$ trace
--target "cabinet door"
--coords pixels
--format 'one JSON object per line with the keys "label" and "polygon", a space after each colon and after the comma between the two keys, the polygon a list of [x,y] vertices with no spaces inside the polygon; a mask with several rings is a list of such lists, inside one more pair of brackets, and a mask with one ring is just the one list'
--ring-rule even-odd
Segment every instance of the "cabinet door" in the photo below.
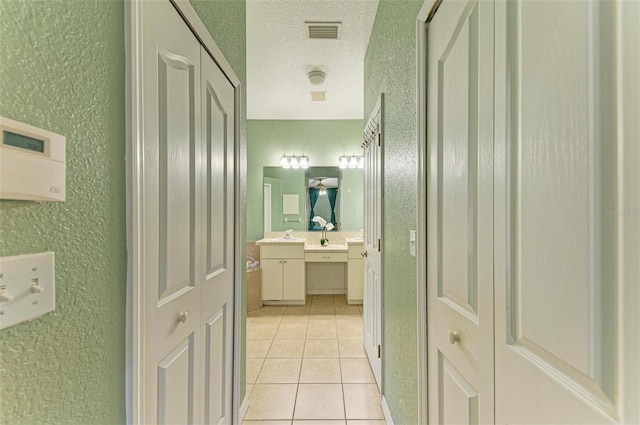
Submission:
{"label": "cabinet door", "polygon": [[303,300],[305,297],[305,261],[302,259],[284,259],[283,264],[284,275],[283,282],[283,300]]}
{"label": "cabinet door", "polygon": [[349,259],[348,264],[348,278],[347,282],[348,290],[347,299],[348,303],[355,303],[362,302],[363,296],[363,288],[364,264],[362,259]]}
{"label": "cabinet door", "polygon": [[262,299],[269,301],[279,301],[283,299],[282,285],[283,277],[283,260],[277,259],[263,259],[261,268],[262,270]]}

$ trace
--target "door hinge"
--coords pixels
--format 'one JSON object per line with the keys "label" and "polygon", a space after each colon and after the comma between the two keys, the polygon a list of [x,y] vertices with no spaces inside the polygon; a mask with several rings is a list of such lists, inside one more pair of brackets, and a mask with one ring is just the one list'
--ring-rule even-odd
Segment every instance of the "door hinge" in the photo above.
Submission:
{"label": "door hinge", "polygon": [[377,348],[377,357],[380,358],[381,358],[381,345],[378,345]]}
{"label": "door hinge", "polygon": [[377,243],[377,251],[380,252],[381,250],[381,240],[382,239],[378,238]]}
{"label": "door hinge", "polygon": [[380,148],[381,144],[381,133],[378,133],[377,138],[378,145]]}

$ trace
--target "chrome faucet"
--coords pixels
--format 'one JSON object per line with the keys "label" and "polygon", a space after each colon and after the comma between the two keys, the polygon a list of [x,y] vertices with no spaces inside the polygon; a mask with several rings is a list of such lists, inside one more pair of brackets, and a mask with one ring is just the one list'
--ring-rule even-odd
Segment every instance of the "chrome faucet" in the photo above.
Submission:
{"label": "chrome faucet", "polygon": [[292,235],[290,234],[294,231],[291,229],[285,231],[285,235],[284,238],[287,239],[291,239]]}

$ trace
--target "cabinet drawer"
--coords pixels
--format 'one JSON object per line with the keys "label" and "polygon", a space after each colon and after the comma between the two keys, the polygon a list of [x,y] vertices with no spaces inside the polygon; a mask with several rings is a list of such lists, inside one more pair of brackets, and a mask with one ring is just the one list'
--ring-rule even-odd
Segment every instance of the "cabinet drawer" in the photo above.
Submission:
{"label": "cabinet drawer", "polygon": [[351,258],[362,258],[362,257],[361,253],[365,250],[364,249],[363,245],[357,245],[353,246],[351,244],[348,248],[348,257]]}
{"label": "cabinet drawer", "polygon": [[347,252],[328,252],[324,253],[318,252],[308,252],[305,256],[305,262],[347,262]]}
{"label": "cabinet drawer", "polygon": [[304,258],[304,248],[302,245],[298,246],[288,246],[279,245],[275,246],[261,246],[261,258]]}

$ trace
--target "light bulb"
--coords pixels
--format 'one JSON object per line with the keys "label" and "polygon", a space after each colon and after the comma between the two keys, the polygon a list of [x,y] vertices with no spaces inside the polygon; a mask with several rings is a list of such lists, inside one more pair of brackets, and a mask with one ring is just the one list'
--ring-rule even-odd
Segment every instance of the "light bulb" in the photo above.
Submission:
{"label": "light bulb", "polygon": [[362,156],[358,157],[358,163],[357,168],[361,169],[364,168],[364,158],[365,157]]}
{"label": "light bulb", "polygon": [[310,166],[309,165],[308,157],[305,156],[301,156],[299,164],[300,164],[300,168],[305,169],[306,169]]}
{"label": "light bulb", "polygon": [[296,169],[300,168],[300,165],[297,158],[295,157],[291,157],[290,164],[291,168]]}
{"label": "light bulb", "polygon": [[352,156],[349,162],[348,168],[356,168],[357,166],[357,160],[355,156]]}
{"label": "light bulb", "polygon": [[345,156],[341,156],[339,159],[339,168],[343,169],[348,167],[348,158]]}
{"label": "light bulb", "polygon": [[283,155],[281,159],[280,164],[283,168],[290,168],[289,158],[287,156]]}

